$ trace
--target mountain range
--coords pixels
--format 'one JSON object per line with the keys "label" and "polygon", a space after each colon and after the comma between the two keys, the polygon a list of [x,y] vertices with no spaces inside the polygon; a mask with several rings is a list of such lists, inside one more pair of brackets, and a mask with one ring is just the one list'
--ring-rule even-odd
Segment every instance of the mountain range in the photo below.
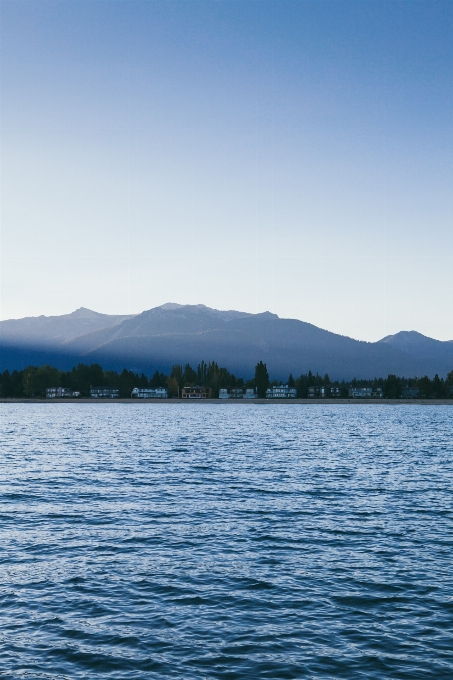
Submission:
{"label": "mountain range", "polygon": [[331,379],[341,379],[385,377],[390,373],[407,377],[438,374],[444,376],[453,369],[453,341],[438,341],[414,331],[403,331],[375,342],[364,342],[330,332],[296,319],[283,319],[270,312],[255,314],[236,311],[220,311],[201,305],[183,305],[168,303],[135,315],[113,315],[101,314],[82,307],[72,313],[58,316],[43,316],[0,321],[0,370],[12,370],[47,363],[66,370],[78,363],[99,363],[106,369],[120,370],[124,368],[149,374],[157,370],[168,373],[174,363],[197,365],[202,360],[215,361],[237,375],[245,378],[251,376],[258,361],[266,362],[271,378],[286,380],[290,372],[295,376],[309,371],[329,374]]}

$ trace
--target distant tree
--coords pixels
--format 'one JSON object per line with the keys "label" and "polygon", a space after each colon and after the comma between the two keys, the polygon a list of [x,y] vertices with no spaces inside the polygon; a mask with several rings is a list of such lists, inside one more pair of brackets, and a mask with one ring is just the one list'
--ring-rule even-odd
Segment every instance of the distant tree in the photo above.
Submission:
{"label": "distant tree", "polygon": [[341,383],[340,386],[340,394],[341,398],[347,398],[349,393],[348,387],[344,379]]}
{"label": "distant tree", "polygon": [[453,370],[447,374],[446,381],[446,395],[453,398]]}
{"label": "distant tree", "polygon": [[103,386],[107,384],[105,378],[103,368],[98,364],[87,365],[83,364],[78,364],[77,366],[72,368],[71,372],[65,376],[65,382],[69,382],[69,385],[65,385],[71,387],[75,390],[80,391],[85,396],[89,396],[90,392],[90,386]]}
{"label": "distant tree", "polygon": [[218,396],[219,390],[220,375],[220,371],[217,363],[213,361],[208,363],[206,367],[205,374],[205,385],[211,388],[213,392],[214,397]]}
{"label": "distant tree", "polygon": [[428,376],[425,376],[419,379],[417,386],[419,390],[421,397],[426,398],[430,398],[433,396],[432,383]]}
{"label": "distant tree", "polygon": [[296,385],[295,379],[293,377],[291,373],[288,378],[288,387],[290,388],[294,388]]}
{"label": "distant tree", "polygon": [[7,369],[0,375],[0,397],[4,398],[13,397],[14,395],[13,390],[13,386],[10,373]]}
{"label": "distant tree", "polygon": [[170,376],[170,377],[175,379],[180,388],[183,386],[184,382],[184,374],[182,366],[178,364],[172,366],[172,370]]}
{"label": "distant tree", "polygon": [[[99,385],[105,386],[118,387],[119,381],[122,377],[115,371],[106,370],[102,372],[101,383],[96,383]],[[129,375],[133,376],[137,375],[132,372],[127,371],[127,369],[122,369],[125,376]],[[134,384],[137,382],[134,380]]]}
{"label": "distant tree", "polygon": [[[137,386],[141,388],[147,388],[150,386],[149,383],[147,376],[142,372],[139,378],[139,381]],[[164,375],[164,381],[163,385],[158,385],[161,386],[166,386],[165,377]]]}
{"label": "distant tree", "polygon": [[387,378],[384,382],[383,391],[383,396],[390,399],[395,398],[400,398],[401,394],[401,387],[400,380],[394,374],[389,374]]}
{"label": "distant tree", "polygon": [[200,386],[202,386],[206,385],[208,369],[208,365],[203,361],[198,365],[197,370],[197,381]]}
{"label": "distant tree", "polygon": [[254,382],[258,393],[258,397],[263,398],[266,396],[266,390],[269,384],[269,376],[266,364],[261,361],[255,366],[255,377]]}
{"label": "distant tree", "polygon": [[138,386],[139,379],[138,375],[131,371],[124,369],[119,376],[115,373],[110,376],[112,382],[112,386],[118,387],[119,391],[119,396],[122,398],[126,398],[130,397],[133,389]]}
{"label": "distant tree", "polygon": [[34,397],[36,392],[38,388],[37,386],[36,375],[38,368],[32,366],[28,366],[24,371],[22,381],[24,394],[29,397]]}
{"label": "distant tree", "polygon": [[236,386],[236,377],[228,371],[225,367],[219,367],[217,363],[213,361],[204,366],[205,385],[209,386],[212,389],[214,397],[218,397],[219,389],[222,388],[232,387]]}
{"label": "distant tree", "polygon": [[11,396],[18,398],[24,396],[23,377],[24,371],[20,371],[14,370],[11,374],[10,378],[11,380],[11,392],[12,392]]}
{"label": "distant tree", "polygon": [[444,381],[439,378],[438,374],[436,374],[432,382],[432,389],[433,397],[435,398],[442,399],[445,395],[445,386]]}
{"label": "distant tree", "polygon": [[161,377],[158,370],[156,370],[149,382],[149,386],[152,388],[156,388],[161,387]]}
{"label": "distant tree", "polygon": [[234,375],[230,373],[225,367],[219,368],[218,381],[218,388],[236,387],[240,387],[239,382]]}
{"label": "distant tree", "polygon": [[179,391],[180,387],[177,378],[172,376],[168,376],[167,381],[168,396],[171,397],[178,397],[179,395]]}
{"label": "distant tree", "polygon": [[306,382],[306,375],[301,375],[300,377],[296,379],[295,384],[296,382],[297,396],[299,398],[307,398],[308,394],[308,390]]}
{"label": "distant tree", "polygon": [[183,381],[185,386],[186,385],[195,385],[197,381],[197,374],[192,368],[189,363],[187,363],[184,368]]}
{"label": "distant tree", "polygon": [[325,386],[330,385],[331,382],[328,374],[326,373],[323,379],[323,382]]}
{"label": "distant tree", "polygon": [[39,395],[44,397],[46,394],[46,389],[49,387],[56,387],[60,386],[60,371],[56,368],[46,364],[46,365],[39,367],[36,375],[37,387]]}

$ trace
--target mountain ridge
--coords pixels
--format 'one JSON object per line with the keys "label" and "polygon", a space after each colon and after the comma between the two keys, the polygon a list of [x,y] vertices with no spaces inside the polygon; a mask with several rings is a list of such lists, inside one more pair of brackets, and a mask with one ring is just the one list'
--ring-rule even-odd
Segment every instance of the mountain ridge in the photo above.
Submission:
{"label": "mountain ridge", "polygon": [[233,310],[217,310],[201,305],[180,305],[176,303],[168,303],[133,315],[105,315],[82,307],[69,314],[53,317],[30,317],[0,322],[0,368],[20,368],[29,363],[51,363],[64,369],[76,363],[101,363],[105,368],[120,369],[124,367],[149,373],[155,370],[170,370],[173,363],[190,363],[194,366],[201,361],[215,360],[237,374],[246,376],[251,374],[257,361],[266,360],[271,376],[285,380],[289,373],[298,374],[311,370],[329,374],[332,379],[372,378],[393,373],[406,376],[444,374],[453,369],[453,342],[434,340],[415,331],[403,331],[374,342],[362,341],[334,333],[298,319],[284,319],[270,312],[255,314]]}

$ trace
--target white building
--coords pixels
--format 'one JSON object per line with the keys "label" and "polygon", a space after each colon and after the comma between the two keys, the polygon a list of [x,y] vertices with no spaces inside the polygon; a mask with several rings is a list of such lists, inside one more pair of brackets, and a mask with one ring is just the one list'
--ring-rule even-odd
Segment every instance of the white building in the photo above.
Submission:
{"label": "white building", "polygon": [[59,398],[78,397],[81,393],[73,391],[71,388],[57,387],[46,388],[46,398]]}
{"label": "white building", "polygon": [[90,386],[90,396],[93,398],[119,398],[119,389],[115,387],[95,386]]}
{"label": "white building", "polygon": [[249,388],[244,390],[244,388],[223,388],[219,390],[219,399],[252,399],[256,398],[255,390],[253,388]]}
{"label": "white building", "polygon": [[270,399],[273,398],[297,398],[297,392],[296,388],[289,388],[288,385],[282,385],[280,386],[274,386],[266,390],[266,398]]}
{"label": "white building", "polygon": [[349,388],[349,396],[355,398],[371,398],[372,396],[372,388],[370,387],[353,387]]}
{"label": "white building", "polygon": [[160,387],[158,388],[135,388],[132,390],[131,397],[134,398],[168,398],[168,389]]}

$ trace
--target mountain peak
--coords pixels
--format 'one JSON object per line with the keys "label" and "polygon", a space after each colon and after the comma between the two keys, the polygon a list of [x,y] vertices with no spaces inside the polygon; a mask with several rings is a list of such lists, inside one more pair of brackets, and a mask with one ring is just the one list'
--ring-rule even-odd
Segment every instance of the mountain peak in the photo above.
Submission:
{"label": "mountain peak", "polygon": [[209,307],[203,304],[181,304],[169,302],[146,311],[142,313],[146,315],[162,311],[173,311],[180,312],[183,317],[187,314],[196,318],[200,316],[200,312],[204,316],[219,318],[226,320],[229,319],[246,317],[251,315],[250,313],[231,310],[220,310]]}
{"label": "mountain peak", "polygon": [[420,351],[430,351],[445,344],[441,341],[437,340],[424,335],[416,331],[401,331],[395,334],[387,336],[378,341],[378,344],[382,343],[391,346],[408,353],[412,353]]}
{"label": "mountain peak", "polygon": [[80,307],[71,313],[67,315],[73,318],[92,318],[102,316],[104,315],[84,307]]}
{"label": "mountain peak", "polygon": [[174,310],[183,307],[181,304],[169,302],[159,306],[159,309],[166,310]]}

